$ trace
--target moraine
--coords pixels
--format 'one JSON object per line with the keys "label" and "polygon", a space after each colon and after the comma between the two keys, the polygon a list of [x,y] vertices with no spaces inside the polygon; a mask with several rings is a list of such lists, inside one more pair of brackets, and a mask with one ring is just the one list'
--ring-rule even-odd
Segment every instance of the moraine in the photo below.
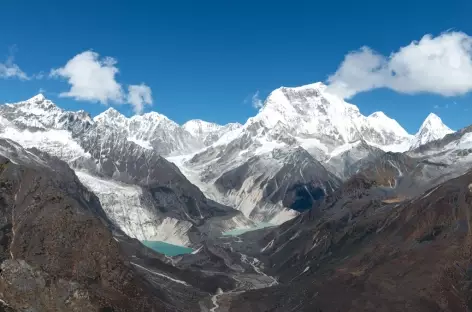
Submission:
{"label": "moraine", "polygon": [[273,227],[277,225],[265,222],[262,222],[257,224],[253,227],[245,228],[239,228],[224,232],[224,233],[221,234],[224,236],[236,236],[241,235],[247,232],[253,231],[269,227]]}

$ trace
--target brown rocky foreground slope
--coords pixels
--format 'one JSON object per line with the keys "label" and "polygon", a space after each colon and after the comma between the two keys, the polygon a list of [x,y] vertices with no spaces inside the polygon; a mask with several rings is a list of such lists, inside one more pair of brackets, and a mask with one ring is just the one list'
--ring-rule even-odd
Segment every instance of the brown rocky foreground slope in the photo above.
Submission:
{"label": "brown rocky foreground slope", "polygon": [[[472,311],[472,170],[461,176],[443,183],[411,199],[393,203],[383,202],[374,182],[360,181],[363,177],[357,176],[355,181],[349,181],[339,191],[346,195],[336,197],[324,207],[325,211],[306,213],[274,230],[266,232],[257,249],[253,245],[244,247],[246,253],[263,251],[260,259],[264,262],[267,274],[277,276],[280,284],[274,287],[250,291],[223,299],[230,307],[229,311],[311,311],[461,311]],[[255,233],[249,233],[243,240],[254,240]]]}
{"label": "brown rocky foreground slope", "polygon": [[7,311],[200,311],[198,302],[220,287],[224,289],[232,286],[223,278],[202,276],[199,272],[185,271],[173,267],[163,256],[153,252],[125,235],[108,220],[96,196],[84,187],[66,163],[35,150],[26,150],[12,141],[0,140],[0,300]]}

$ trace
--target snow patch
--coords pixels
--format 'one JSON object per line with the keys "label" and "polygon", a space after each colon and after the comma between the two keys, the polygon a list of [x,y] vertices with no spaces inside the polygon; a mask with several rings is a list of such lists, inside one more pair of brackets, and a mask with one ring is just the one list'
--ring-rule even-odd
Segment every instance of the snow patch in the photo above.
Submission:
{"label": "snow patch", "polygon": [[128,137],[127,140],[136,144],[146,149],[153,149],[149,142],[144,140],[139,139],[134,137]]}
{"label": "snow patch", "polygon": [[261,249],[261,252],[264,252],[272,247],[274,243],[274,239],[272,239],[266,246]]}
{"label": "snow patch", "polygon": [[6,127],[2,133],[0,133],[0,137],[10,139],[20,144],[25,148],[31,148],[35,147],[54,156],[58,157],[66,162],[71,161],[78,157],[86,157],[90,159],[91,155],[83,150],[83,148],[78,143],[74,141],[70,133],[65,130],[52,130],[32,132],[28,130],[24,130],[22,131],[14,127]]}

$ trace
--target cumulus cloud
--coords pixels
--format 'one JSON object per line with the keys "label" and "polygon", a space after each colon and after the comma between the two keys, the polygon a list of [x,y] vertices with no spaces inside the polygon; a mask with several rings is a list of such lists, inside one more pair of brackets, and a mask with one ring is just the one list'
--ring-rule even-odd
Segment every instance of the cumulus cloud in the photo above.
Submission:
{"label": "cumulus cloud", "polygon": [[151,88],[143,83],[139,85],[128,85],[126,92],[122,84],[118,82],[116,78],[119,72],[116,59],[109,57],[101,57],[98,53],[91,51],[85,51],[75,56],[66,63],[63,67],[51,70],[49,76],[62,78],[66,79],[70,86],[70,90],[59,94],[62,97],[71,97],[77,100],[96,102],[106,105],[113,104],[131,104],[135,113],[140,114],[146,105],[152,105],[152,93]]}
{"label": "cumulus cloud", "polygon": [[77,100],[81,100],[97,102],[107,105],[112,102],[120,104],[124,102],[125,96],[121,84],[116,81],[116,76],[119,71],[115,65],[117,64],[116,60],[110,57],[100,58],[98,53],[91,51],[85,51],[75,56],[66,63],[64,67],[51,70],[50,77],[61,77],[66,79],[70,85],[70,91],[60,93],[60,97],[71,97]]}
{"label": "cumulus cloud", "polygon": [[151,88],[146,85],[142,83],[143,84],[137,85],[132,85],[128,86],[128,93],[127,100],[133,107],[135,114],[141,114],[143,110],[145,105],[152,105],[152,93]]}
{"label": "cumulus cloud", "polygon": [[401,93],[412,94],[425,92],[448,96],[462,95],[472,90],[472,37],[462,32],[447,32],[438,36],[426,35],[418,41],[414,41],[387,57],[378,53],[366,46],[347,54],[336,72],[328,78],[328,86],[327,91],[343,98],[350,98],[359,93],[378,88],[388,88]]}
{"label": "cumulus cloud", "polygon": [[259,109],[263,107],[263,102],[260,98],[259,95],[259,91],[257,91],[252,95],[251,100],[252,106],[257,109]]}
{"label": "cumulus cloud", "polygon": [[10,53],[6,61],[2,63],[1,61],[0,64],[0,78],[8,79],[9,78],[17,78],[21,80],[29,80],[30,78],[14,61],[14,53],[16,49],[16,47],[14,46],[10,48]]}

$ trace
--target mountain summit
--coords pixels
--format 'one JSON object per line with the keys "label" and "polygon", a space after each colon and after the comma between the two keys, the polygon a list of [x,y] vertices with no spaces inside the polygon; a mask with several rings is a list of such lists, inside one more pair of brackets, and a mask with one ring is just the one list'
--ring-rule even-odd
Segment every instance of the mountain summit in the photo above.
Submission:
{"label": "mountain summit", "polygon": [[226,133],[241,127],[242,125],[238,123],[230,123],[223,126],[215,123],[205,121],[198,119],[194,119],[188,121],[181,127],[187,131],[195,137],[202,141],[205,146],[208,146],[215,142],[222,136]]}
{"label": "mountain summit", "polygon": [[[284,136],[290,136],[303,147],[308,150],[316,149],[318,154],[321,150],[325,156],[338,147],[362,139],[373,145],[386,150],[403,151],[407,150],[411,137],[398,123],[381,112],[377,112],[367,117],[362,114],[358,107],[326,92],[326,86],[319,82],[294,88],[282,87],[277,89],[270,93],[262,108],[256,116],[249,119],[243,128],[254,128],[256,124],[267,129],[275,129],[280,122],[285,126]],[[324,159],[318,155],[319,160]]]}
{"label": "mountain summit", "polygon": [[440,117],[433,113],[430,113],[424,121],[421,126],[419,130],[416,134],[411,145],[411,149],[414,149],[420,146],[429,142],[443,138],[444,136],[455,131],[452,130],[443,123]]}
{"label": "mountain summit", "polygon": [[45,97],[43,94],[40,93],[38,94],[37,95],[33,97],[28,100],[27,101],[27,102],[31,102],[35,103],[42,102],[47,99]]}

